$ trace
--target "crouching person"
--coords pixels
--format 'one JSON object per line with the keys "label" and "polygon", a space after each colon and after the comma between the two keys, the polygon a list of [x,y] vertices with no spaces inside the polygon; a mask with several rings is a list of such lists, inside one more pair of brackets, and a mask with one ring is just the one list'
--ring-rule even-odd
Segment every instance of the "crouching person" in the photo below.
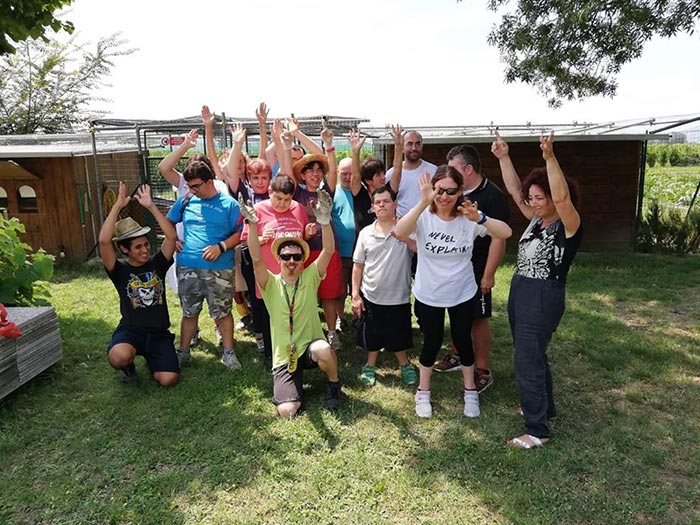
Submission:
{"label": "crouching person", "polygon": [[325,407],[331,410],[340,409],[341,395],[336,354],[324,337],[317,309],[318,288],[334,252],[334,239],[330,224],[332,203],[330,196],[324,191],[319,191],[318,202],[315,206],[316,221],[322,225],[322,249],[319,256],[308,268],[304,269],[304,263],[309,256],[309,245],[302,239],[295,236],[277,238],[272,245],[272,253],[280,261],[280,275],[270,272],[262,257],[257,228],[258,217],[250,202],[247,206],[240,202],[242,212],[249,224],[248,245],[256,281],[269,314],[273,355],[273,400],[280,416],[289,418],[294,416],[301,407],[302,399],[303,370],[319,367],[327,376],[328,380]]}
{"label": "crouching person", "polygon": [[[161,386],[172,386],[178,381],[180,370],[174,344],[174,336],[169,330],[170,323],[164,283],[167,270],[172,265],[177,235],[174,227],[153,203],[149,186],[141,186],[134,198],[153,215],[165,236],[159,252],[151,257],[148,237],[149,227],[142,227],[130,217],[118,221],[119,214],[129,201],[124,184],[120,182],[118,197],[100,231],[99,237],[101,260],[119,295],[121,318],[109,344],[108,355],[110,365],[119,371],[120,382],[127,384],[136,384],[139,380],[134,363],[135,356],[140,355],[145,358],[149,371]],[[113,242],[117,243],[118,249],[127,257],[125,262],[117,260]]]}

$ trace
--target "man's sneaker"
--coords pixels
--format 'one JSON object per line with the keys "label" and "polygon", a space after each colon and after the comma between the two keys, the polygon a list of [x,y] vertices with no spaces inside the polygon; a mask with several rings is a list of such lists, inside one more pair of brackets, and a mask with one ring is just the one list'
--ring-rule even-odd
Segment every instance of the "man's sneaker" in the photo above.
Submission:
{"label": "man's sneaker", "polygon": [[126,367],[119,370],[119,379],[120,383],[127,385],[134,386],[139,384],[140,380],[139,376],[136,369],[135,365],[132,363]]}
{"label": "man's sneaker", "polygon": [[251,326],[252,322],[252,317],[249,315],[245,315],[247,316],[242,317],[235,326],[235,330],[242,330]]}
{"label": "man's sneaker", "polygon": [[421,418],[428,418],[432,417],[431,395],[430,391],[425,391],[417,390],[415,397],[415,411],[417,416]]}
{"label": "man's sneaker", "polygon": [[325,407],[329,410],[335,411],[341,408],[341,387],[340,382],[332,382],[328,381],[327,386],[327,391],[325,399]]}
{"label": "man's sneaker", "polygon": [[336,351],[340,350],[342,344],[339,333],[335,330],[328,331],[328,341],[332,349]]}
{"label": "man's sneaker", "polygon": [[234,350],[224,350],[222,355],[221,362],[227,367],[232,370],[240,369],[242,366],[236,355]]}
{"label": "man's sneaker", "polygon": [[215,333],[218,347],[219,345],[220,347],[223,343],[223,341],[221,333],[218,326],[219,325],[215,326]]}
{"label": "man's sneaker", "polygon": [[191,354],[190,349],[178,349],[177,348],[176,353],[178,360],[179,365],[181,366],[184,364],[188,363],[191,359]]}
{"label": "man's sneaker", "polygon": [[482,369],[476,368],[475,375],[475,382],[478,393],[482,393],[487,389],[493,384],[493,377],[490,369]]}
{"label": "man's sneaker", "polygon": [[256,334],[255,336],[256,346],[257,352],[262,354],[265,353],[265,347],[264,338],[262,334]]}
{"label": "man's sneaker", "polygon": [[480,416],[480,409],[478,392],[474,390],[464,390],[464,416],[466,417],[475,418]]}
{"label": "man's sneaker", "polygon": [[193,347],[198,345],[200,340],[200,331],[201,330],[197,329],[191,339],[190,343],[190,347]]}
{"label": "man's sneaker", "polygon": [[418,376],[414,367],[409,363],[406,364],[401,366],[400,365],[400,369],[403,382],[406,385],[415,385],[418,381]]}
{"label": "man's sneaker", "polygon": [[376,366],[368,365],[364,364],[361,369],[360,380],[363,385],[369,387],[374,386],[376,382]]}
{"label": "man's sneaker", "polygon": [[434,365],[433,369],[438,372],[455,372],[461,370],[461,366],[460,361],[458,356],[449,353],[444,356],[442,360]]}

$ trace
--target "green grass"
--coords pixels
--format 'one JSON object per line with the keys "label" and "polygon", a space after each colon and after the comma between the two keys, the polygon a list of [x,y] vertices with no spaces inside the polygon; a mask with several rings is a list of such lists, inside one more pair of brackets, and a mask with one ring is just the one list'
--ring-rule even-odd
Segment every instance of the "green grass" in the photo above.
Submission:
{"label": "green grass", "polygon": [[[279,420],[271,403],[271,377],[264,373],[250,336],[243,337],[237,348],[245,369],[232,373],[219,364],[210,320],[202,320],[205,342],[175,388],[166,391],[147,378],[139,388],[124,388],[106,362],[105,348],[118,317],[116,294],[102,272],[60,271],[51,289],[60,320],[64,347],[64,361],[5,399],[0,406],[0,518],[1,524],[193,524],[252,523],[557,524],[698,523],[700,452],[700,259],[639,255],[579,255],[569,277],[567,312],[550,348],[560,418],[554,424],[554,439],[543,449],[523,451],[507,448],[506,439],[522,433],[505,308],[513,261],[499,269],[494,300],[494,386],[482,396],[482,417],[475,421],[463,418],[459,374],[435,375],[433,388],[434,418],[419,421],[413,413],[413,391],[402,386],[393,356],[380,355],[378,385],[371,389],[362,389],[357,376],[363,357],[347,336],[340,358],[346,398],[343,409],[335,415],[322,409],[323,379],[318,371],[307,374],[307,411],[292,421]],[[180,312],[171,296],[171,317],[177,321]],[[142,360],[138,371],[146,377]]]}

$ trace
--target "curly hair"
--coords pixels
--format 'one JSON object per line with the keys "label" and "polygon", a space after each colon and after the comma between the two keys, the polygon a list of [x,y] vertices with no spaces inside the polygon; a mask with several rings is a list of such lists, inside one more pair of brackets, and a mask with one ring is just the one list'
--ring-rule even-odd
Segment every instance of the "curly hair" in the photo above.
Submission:
{"label": "curly hair", "polygon": [[[528,199],[530,187],[534,185],[540,187],[547,197],[551,198],[551,192],[546,167],[534,168],[522,181],[521,186],[521,198],[525,203]],[[579,186],[576,180],[564,174],[567,184],[571,201],[575,208],[578,208],[580,204],[580,193]]]}

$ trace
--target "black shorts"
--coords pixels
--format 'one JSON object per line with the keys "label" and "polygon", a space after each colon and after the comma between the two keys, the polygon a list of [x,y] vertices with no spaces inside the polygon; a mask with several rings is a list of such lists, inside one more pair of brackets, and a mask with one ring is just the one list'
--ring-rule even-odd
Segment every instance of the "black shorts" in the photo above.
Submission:
{"label": "black shorts", "polygon": [[313,342],[307,347],[305,352],[301,355],[297,364],[297,368],[293,374],[288,373],[286,364],[273,369],[273,403],[277,405],[288,402],[301,402],[303,391],[303,370],[318,368],[318,363],[312,360],[310,347]]}
{"label": "black shorts", "polygon": [[409,349],[413,347],[410,303],[398,305],[377,305],[362,297],[365,309],[358,325],[358,346],[370,352],[378,351],[383,348],[389,352],[396,352]]}
{"label": "black shorts", "polygon": [[473,301],[474,308],[473,313],[473,318],[476,319],[488,318],[492,317],[492,293],[482,294],[480,286],[486,263],[486,259],[478,260],[473,258],[472,261],[475,275],[475,279],[478,289]]}
{"label": "black shorts", "polygon": [[116,329],[108,346],[107,351],[109,352],[114,345],[125,343],[129,344],[136,349],[136,354],[144,357],[151,374],[158,372],[172,372],[179,373],[180,369],[174,344],[175,335],[168,331],[160,332],[145,332],[120,325]]}

